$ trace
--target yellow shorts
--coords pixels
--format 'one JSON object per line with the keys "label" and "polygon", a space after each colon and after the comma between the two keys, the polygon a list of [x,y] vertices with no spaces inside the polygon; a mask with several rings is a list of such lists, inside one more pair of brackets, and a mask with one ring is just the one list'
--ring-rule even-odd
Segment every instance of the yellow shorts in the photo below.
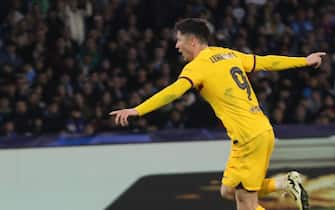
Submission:
{"label": "yellow shorts", "polygon": [[249,141],[240,145],[241,143],[232,141],[230,154],[224,174],[223,173],[222,183],[226,186],[234,188],[241,184],[242,184],[243,188],[250,191],[256,191],[260,190],[263,181],[266,175],[267,170],[269,165],[270,158],[273,150],[275,137],[272,129],[262,133]]}

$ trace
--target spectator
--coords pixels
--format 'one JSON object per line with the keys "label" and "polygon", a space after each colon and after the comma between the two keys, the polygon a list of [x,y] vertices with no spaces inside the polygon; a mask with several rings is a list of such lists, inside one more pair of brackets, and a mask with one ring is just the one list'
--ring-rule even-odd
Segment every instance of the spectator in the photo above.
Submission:
{"label": "spectator", "polygon": [[4,123],[7,119],[8,121],[11,116],[12,112],[12,111],[10,107],[10,102],[8,98],[6,97],[1,97],[0,100],[0,124]]}
{"label": "spectator", "polygon": [[79,5],[78,1],[76,0],[72,0],[67,3],[65,3],[65,15],[64,17],[66,25],[69,27],[71,38],[74,41],[78,44],[82,44],[85,39],[85,19],[86,17],[90,17],[92,14],[92,5],[89,0],[85,1],[84,5]]}
{"label": "spectator", "polygon": [[8,41],[10,42],[7,42],[5,49],[0,55],[0,64],[9,64],[15,67],[16,68],[20,67],[23,62],[21,58],[17,53],[17,48],[15,43]]}
{"label": "spectator", "polygon": [[182,119],[181,114],[181,113],[176,110],[172,110],[170,114],[170,120],[168,120],[165,126],[165,128],[170,129],[175,128],[177,129],[181,129],[185,127],[185,125]]}
{"label": "spectator", "polygon": [[32,122],[31,119],[30,114],[28,111],[28,109],[26,101],[20,100],[21,101],[17,101],[15,105],[16,106],[15,111],[13,116],[15,129],[17,132],[17,133],[26,135],[27,134],[31,133]]}
{"label": "spectator", "polygon": [[298,9],[298,11],[296,13],[295,18],[292,23],[291,26],[292,29],[294,33],[297,37],[304,37],[306,33],[313,30],[314,28],[313,24],[306,18],[306,11],[303,9]]}
{"label": "spectator", "polygon": [[4,123],[1,130],[1,136],[9,137],[13,137],[17,136],[16,132],[15,131],[15,124],[11,121],[8,121],[4,122]]}
{"label": "spectator", "polygon": [[46,112],[44,113],[43,120],[43,131],[49,133],[56,133],[62,131],[64,128],[64,117],[59,109],[59,105],[55,102],[51,102],[53,103],[48,104]]}
{"label": "spectator", "polygon": [[73,134],[79,134],[84,132],[86,125],[87,125],[85,120],[82,115],[82,113],[79,108],[75,108],[70,112],[70,116],[66,123],[66,131]]}

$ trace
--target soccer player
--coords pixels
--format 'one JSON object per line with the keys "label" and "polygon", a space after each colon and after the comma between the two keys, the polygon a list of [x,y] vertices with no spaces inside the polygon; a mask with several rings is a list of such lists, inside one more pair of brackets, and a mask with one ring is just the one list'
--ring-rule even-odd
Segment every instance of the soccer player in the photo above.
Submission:
{"label": "soccer player", "polygon": [[301,179],[298,172],[289,172],[286,178],[270,179],[265,179],[271,154],[274,146],[274,135],[272,127],[268,119],[263,113],[259,106],[257,99],[245,72],[252,72],[261,70],[276,71],[307,66],[319,67],[322,61],[321,57],[326,54],[322,52],[313,53],[306,57],[291,57],[270,55],[266,56],[260,56],[248,54],[225,48],[208,46],[208,41],[210,34],[207,21],[200,19],[188,18],[177,22],[175,26],[177,39],[176,47],[185,60],[190,62],[183,69],[176,81],[147,100],[134,108],[113,111],[109,114],[115,117],[115,123],[124,126],[128,125],[128,116],[142,116],[169,103],[178,98],[191,88],[196,88],[214,110],[216,115],[223,123],[226,128],[232,144],[229,159],[223,175],[220,193],[223,197],[235,199],[238,210],[258,210],[265,209],[258,204],[258,196],[278,190],[287,190],[294,197],[300,210],[308,210],[308,196],[301,183]]}

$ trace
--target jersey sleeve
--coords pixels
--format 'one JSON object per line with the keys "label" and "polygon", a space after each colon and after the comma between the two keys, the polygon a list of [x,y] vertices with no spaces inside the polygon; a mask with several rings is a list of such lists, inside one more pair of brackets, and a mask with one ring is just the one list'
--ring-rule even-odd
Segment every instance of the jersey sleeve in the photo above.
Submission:
{"label": "jersey sleeve", "polygon": [[279,71],[294,68],[298,68],[303,67],[308,65],[305,57],[292,57],[284,56],[269,55],[265,56],[256,56],[255,61],[256,61],[255,70],[277,71]]}
{"label": "jersey sleeve", "polygon": [[189,89],[191,88],[191,86],[187,80],[181,79],[179,79],[173,83],[157,93],[139,105],[134,108],[139,114],[140,116],[144,115],[161,107],[173,101],[178,98],[182,95]]}
{"label": "jersey sleeve", "polygon": [[232,52],[236,57],[240,59],[243,66],[245,72],[251,72],[255,70],[256,64],[256,56],[252,54],[248,54],[233,50],[232,51]]}
{"label": "jersey sleeve", "polygon": [[282,56],[272,55],[260,56],[251,54],[247,54],[237,51],[233,51],[234,55],[238,57],[241,61],[245,71],[248,72],[258,71],[262,70],[269,71],[279,71],[288,69],[292,68],[296,68],[303,67],[308,65],[305,57],[296,57]]}
{"label": "jersey sleeve", "polygon": [[178,78],[182,78],[187,80],[188,81],[189,81],[192,86],[193,87],[197,88],[198,87],[202,84],[202,75],[197,71],[198,70],[187,65],[182,71],[178,77]]}

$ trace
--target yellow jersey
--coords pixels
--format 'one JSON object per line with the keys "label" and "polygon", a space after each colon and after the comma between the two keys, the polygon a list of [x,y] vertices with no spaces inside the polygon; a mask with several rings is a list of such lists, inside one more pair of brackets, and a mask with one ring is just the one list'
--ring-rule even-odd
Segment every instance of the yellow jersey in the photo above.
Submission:
{"label": "yellow jersey", "polygon": [[248,79],[246,72],[251,72],[257,70],[266,70],[275,71],[284,70],[290,68],[307,66],[307,62],[305,57],[298,57],[276,56],[272,55],[264,56],[258,56],[249,54],[245,54],[231,49],[216,47],[208,47],[203,50],[190,62],[185,66],[179,76],[179,79],[144,102],[134,108],[141,116],[171,102],[183,94],[192,87],[197,88],[205,100],[207,100],[214,110],[216,115],[223,123],[227,130],[229,137],[233,140],[237,140],[245,142],[272,128],[271,124],[260,108],[257,99]]}
{"label": "yellow jersey", "polygon": [[229,137],[233,140],[247,141],[267,130],[273,129],[268,119],[263,113],[259,106],[258,101],[248,79],[246,72],[254,71],[256,66],[255,56],[238,52],[230,49],[217,47],[208,47],[200,52],[192,61],[185,66],[178,78],[187,78],[192,83],[193,87],[197,88],[202,96],[213,108],[216,115],[223,123],[227,130]]}

